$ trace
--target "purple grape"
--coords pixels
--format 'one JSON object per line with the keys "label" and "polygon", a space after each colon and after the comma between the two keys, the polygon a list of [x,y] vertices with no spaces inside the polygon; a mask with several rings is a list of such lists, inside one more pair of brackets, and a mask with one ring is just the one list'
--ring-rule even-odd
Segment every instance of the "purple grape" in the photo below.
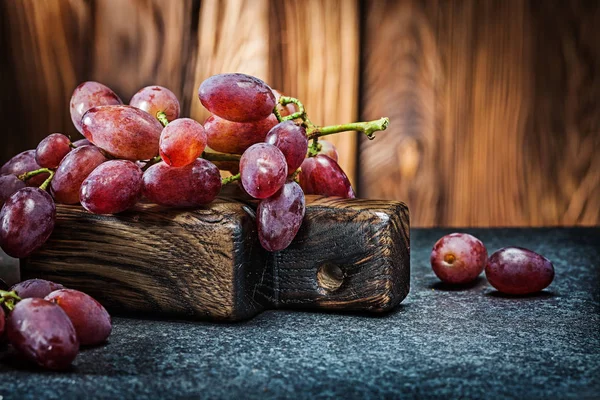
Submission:
{"label": "purple grape", "polygon": [[85,139],[81,139],[74,142],[73,141],[73,146],[77,148],[77,147],[81,147],[87,145],[93,145],[89,140]]}
{"label": "purple grape", "polygon": [[164,112],[169,122],[173,121],[179,117],[180,109],[180,104],[175,94],[168,89],[160,86],[148,86],[137,92],[131,99],[129,104],[134,107],[138,108],[148,113],[152,116],[156,118],[158,112]]}
{"label": "purple grape", "polygon": [[10,314],[6,324],[7,336],[13,347],[32,361],[45,368],[56,370],[62,370],[69,367],[77,355],[79,348],[79,344],[74,327],[66,313],[57,305],[43,299],[35,298],[29,298],[18,302]]}
{"label": "purple grape", "polygon": [[68,137],[59,133],[54,133],[43,139],[39,144],[37,148],[35,157],[36,161],[41,167],[53,169],[57,168],[61,161],[71,150],[71,143]]}
{"label": "purple grape", "polygon": [[294,173],[301,165],[306,156],[308,145],[308,141],[305,128],[297,125],[291,121],[286,121],[280,123],[271,129],[265,138],[265,142],[275,146],[280,149],[284,156],[288,167],[288,174]]}
{"label": "purple grape", "polygon": [[237,154],[241,154],[252,145],[264,141],[267,134],[271,128],[278,124],[278,119],[272,114],[268,117],[260,121],[242,123],[229,121],[214,115],[210,116],[205,122],[204,127],[207,134],[207,142],[209,147],[214,150],[219,152]]}
{"label": "purple grape", "polygon": [[336,147],[330,142],[326,140],[320,139],[319,138],[318,142],[321,146],[321,150],[318,153],[327,156],[333,160],[337,162],[339,157],[338,154]]}
{"label": "purple grape", "polygon": [[99,165],[83,182],[80,189],[80,202],[85,209],[96,214],[115,214],[129,209],[135,205],[140,197],[142,184],[142,172],[140,168],[131,161],[121,160],[112,160]]}
{"label": "purple grape", "polygon": [[318,156],[306,158],[301,165],[301,172],[299,176],[300,184],[306,194],[313,194],[327,196],[337,196],[347,198],[354,198],[355,195],[348,178],[342,169],[334,160],[324,155],[319,154]]}
{"label": "purple grape", "polygon": [[198,159],[191,164],[184,167],[176,168],[170,167],[163,162],[153,165],[143,174],[143,194],[150,201],[156,204],[172,207],[195,207],[212,202],[220,192],[221,186],[221,178],[218,168],[210,162],[204,159]]}
{"label": "purple grape", "polygon": [[79,341],[81,345],[97,345],[106,341],[110,334],[112,329],[111,317],[106,310],[100,303],[90,296],[80,291],[69,289],[61,289],[53,292],[46,296],[46,300],[56,304],[62,308],[68,316],[74,327]]}
{"label": "purple grape", "polygon": [[288,173],[286,160],[282,152],[276,147],[270,144],[264,143],[259,143],[252,146],[245,151],[240,160],[240,171],[242,184],[247,193],[258,199],[264,199],[273,195],[284,185],[286,177]]}
{"label": "purple grape", "polygon": [[75,204],[79,203],[79,194],[81,185],[87,176],[98,166],[107,160],[103,153],[95,146],[89,146],[79,147],[70,152],[61,162],[51,183],[51,192],[58,203],[67,204]]}
{"label": "purple grape", "polygon": [[0,177],[0,209],[8,198],[18,191],[26,186],[24,182],[16,177],[15,175],[4,175]]}
{"label": "purple grape", "polygon": [[276,194],[260,202],[257,211],[258,233],[261,245],[268,251],[278,251],[287,248],[295,237],[301,226],[305,212],[305,196],[300,186],[296,183],[292,181],[286,183]]}
{"label": "purple grape", "polygon": [[160,139],[160,155],[164,162],[170,166],[177,167],[182,167],[190,164],[201,155],[206,146],[207,140],[207,136],[205,131],[201,124],[189,118],[181,118],[170,123],[162,131]]}
{"label": "purple grape", "polygon": [[5,203],[0,214],[0,247],[9,255],[16,258],[22,258],[26,257],[43,245],[54,229],[56,214],[56,208],[52,197],[42,189],[36,188],[24,188],[13,194]]}
{"label": "purple grape", "polygon": [[544,257],[530,250],[518,247],[507,247],[499,250],[491,255],[485,268],[486,277],[490,284],[499,291],[506,294],[519,295],[529,294],[538,292],[550,285],[554,278],[554,268],[551,262]]}
{"label": "purple grape", "polygon": [[119,97],[109,88],[104,85],[97,82],[89,81],[81,84],[75,89],[72,95],[70,103],[70,108],[71,118],[74,125],[79,132],[82,133],[82,119],[84,114],[90,109],[97,106],[124,104]]}
{"label": "purple grape", "polygon": [[[37,170],[41,168],[35,160],[35,156],[36,150],[27,150],[15,156],[6,163],[0,169],[0,175],[5,175],[9,174],[18,176],[24,173]],[[38,187],[49,177],[49,173],[41,173],[27,180],[26,185],[33,187]]]}
{"label": "purple grape", "polygon": [[213,75],[202,82],[198,91],[198,95],[201,102],[211,113],[230,121],[239,122],[249,122],[263,120],[271,114],[275,106],[275,96],[267,84],[256,77],[238,73]]}
{"label": "purple grape", "polygon": [[478,277],[485,267],[487,260],[487,250],[480,240],[473,236],[465,233],[454,233],[441,237],[435,244],[431,253],[430,260],[433,271],[438,277],[442,281],[453,284],[465,284],[473,281]]}
{"label": "purple grape", "polygon": [[21,299],[30,298],[43,298],[52,292],[56,290],[64,289],[64,286],[60,284],[54,282],[41,279],[28,279],[30,280],[23,281],[14,285],[10,288],[11,291],[15,291]]}

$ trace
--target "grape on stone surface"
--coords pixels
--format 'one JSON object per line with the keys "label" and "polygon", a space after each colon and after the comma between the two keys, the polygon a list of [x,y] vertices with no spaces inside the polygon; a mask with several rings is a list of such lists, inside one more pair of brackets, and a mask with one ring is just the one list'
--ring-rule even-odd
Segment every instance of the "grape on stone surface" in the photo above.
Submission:
{"label": "grape on stone surface", "polygon": [[103,153],[95,146],[88,145],[79,147],[70,152],[61,162],[50,185],[52,194],[58,203],[67,204],[75,204],[79,203],[80,187],[87,176],[98,166],[107,160]]}
{"label": "grape on stone surface", "polygon": [[79,348],[79,344],[74,327],[66,313],[57,305],[41,298],[29,298],[18,302],[8,318],[6,328],[8,339],[15,349],[32,361],[43,367],[54,370],[63,370],[69,367],[77,355]]}
{"label": "grape on stone surface", "polygon": [[14,175],[2,175],[0,178],[0,209],[8,198],[13,194],[26,186],[25,183]]}
{"label": "grape on stone surface", "polygon": [[0,213],[0,247],[9,255],[16,258],[22,258],[26,257],[43,245],[51,234],[55,226],[56,208],[52,197],[43,189],[26,187],[13,194],[5,203]]}
{"label": "grape on stone surface", "polygon": [[319,154],[318,156],[306,158],[301,165],[301,172],[299,176],[300,185],[306,194],[313,194],[327,196],[337,196],[347,198],[355,198],[355,194],[351,186],[349,179],[339,165],[332,159],[324,155]]}
{"label": "grape on stone surface", "polygon": [[500,292],[513,295],[524,295],[538,292],[550,285],[554,278],[554,268],[552,263],[546,258],[528,249],[517,247],[507,247],[499,250],[491,255],[485,268],[486,277],[489,283]]}
{"label": "grape on stone surface", "polygon": [[157,119],[146,112],[134,107],[121,105],[95,107],[86,112],[82,120],[83,135],[91,142],[116,158],[134,161],[151,159],[159,154],[159,141],[163,127]]}
{"label": "grape on stone surface", "polygon": [[327,156],[333,160],[337,162],[339,157],[338,154],[336,147],[330,142],[326,140],[321,139],[317,140],[321,147],[319,154],[321,154]]}
{"label": "grape on stone surface", "polygon": [[247,122],[258,121],[267,118],[272,112],[275,106],[275,96],[267,84],[258,78],[249,75],[238,73],[230,73],[211,76],[202,82],[198,91],[199,98],[204,107],[213,114],[230,121],[239,122]]}
{"label": "grape on stone surface", "polygon": [[305,212],[305,196],[300,186],[295,182],[291,181],[286,183],[276,194],[260,202],[257,210],[258,234],[261,245],[268,251],[278,251],[287,248],[295,237],[301,226]]}
{"label": "grape on stone surface", "polygon": [[207,136],[205,131],[201,124],[189,118],[182,118],[169,123],[163,130],[160,137],[160,146],[159,144],[160,155],[163,161],[170,166],[177,167],[182,167],[190,164],[201,155],[206,146],[207,140]]}
{"label": "grape on stone surface", "polygon": [[210,116],[204,123],[204,128],[207,134],[207,143],[210,148],[219,152],[237,154],[241,154],[252,145],[264,141],[266,136],[270,129],[277,125],[278,121],[275,115],[271,114],[266,118],[258,121],[242,123],[229,121],[214,115]]}
{"label": "grape on stone surface", "polygon": [[305,128],[296,124],[291,121],[285,121],[278,124],[269,131],[265,139],[266,143],[273,145],[280,149],[284,156],[288,167],[288,174],[294,173],[301,165],[305,158],[308,147],[308,141]]}
{"label": "grape on stone surface", "polygon": [[[27,150],[13,157],[0,168],[0,175],[9,175],[7,174],[18,176],[24,173],[37,170],[42,167],[36,162],[35,157],[36,150]],[[49,177],[49,173],[43,173],[36,175],[27,180],[26,185],[33,187],[38,187]]]}
{"label": "grape on stone surface", "polygon": [[146,112],[156,118],[158,112],[163,112],[170,123],[179,117],[180,111],[180,104],[175,94],[165,87],[153,85],[145,87],[138,91],[131,99],[129,105],[140,109]]}
{"label": "grape on stone surface", "polygon": [[52,292],[57,290],[64,289],[63,285],[50,281],[42,279],[30,279],[25,281],[20,282],[14,285],[10,289],[11,291],[15,291],[21,299],[30,298],[43,298]]}
{"label": "grape on stone surface", "polygon": [[487,251],[483,243],[478,239],[470,234],[462,233],[452,233],[441,238],[435,243],[430,256],[430,261],[433,270],[440,280],[452,284],[465,284],[474,281],[484,269],[487,262]]}
{"label": "grape on stone surface", "polygon": [[160,205],[180,208],[200,206],[212,202],[220,192],[221,186],[221,178],[218,168],[210,162],[204,159],[197,159],[191,164],[178,168],[170,167],[163,162],[159,162],[148,169],[143,176],[143,194],[149,201]]}
{"label": "grape on stone surface", "polygon": [[106,341],[110,334],[112,329],[111,317],[106,310],[100,303],[90,296],[82,292],[71,289],[63,289],[54,291],[45,297],[46,300],[56,304],[62,308],[68,316],[74,327],[79,341],[81,345],[97,345]]}
{"label": "grape on stone surface", "polygon": [[57,168],[61,161],[71,150],[71,143],[68,137],[59,133],[54,133],[43,139],[38,145],[35,157],[36,161],[41,167],[53,169]]}
{"label": "grape on stone surface", "polygon": [[90,109],[97,106],[124,104],[121,100],[111,89],[104,85],[93,81],[89,81],[81,84],[75,89],[72,95],[70,103],[70,112],[72,121],[77,130],[82,134],[82,116]]}
{"label": "grape on stone surface", "polygon": [[288,172],[286,160],[282,152],[276,147],[270,144],[264,143],[259,143],[252,146],[245,151],[240,160],[240,173],[242,185],[248,194],[258,199],[264,199],[273,195],[284,185]]}
{"label": "grape on stone surface", "polygon": [[80,202],[85,209],[96,214],[114,214],[122,212],[129,209],[135,205],[140,197],[142,184],[142,171],[135,163],[125,160],[110,160],[100,165],[89,174],[82,184],[80,190]]}

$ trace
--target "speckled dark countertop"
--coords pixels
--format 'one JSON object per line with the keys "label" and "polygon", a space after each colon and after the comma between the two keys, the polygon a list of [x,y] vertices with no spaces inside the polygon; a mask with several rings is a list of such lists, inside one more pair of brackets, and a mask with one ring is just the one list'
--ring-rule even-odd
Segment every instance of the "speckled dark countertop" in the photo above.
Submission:
{"label": "speckled dark countertop", "polygon": [[162,398],[321,398],[335,396],[347,398],[394,398],[404,396],[424,398],[600,398],[600,229],[518,229],[466,230],[482,239],[490,252],[507,245],[519,245],[544,254],[555,263],[556,277],[552,285],[540,295],[523,298],[506,298],[494,291],[482,277],[474,286],[460,290],[451,290],[440,285],[430,268],[428,260],[432,244],[449,230],[413,230],[412,235],[412,291],[398,310],[383,317],[280,311],[267,312],[245,323],[231,324],[196,323],[115,318],[114,331],[107,346],[83,351],[78,357],[72,372],[54,373],[33,369],[16,360],[11,352],[4,351],[0,365],[0,395],[3,399]]}

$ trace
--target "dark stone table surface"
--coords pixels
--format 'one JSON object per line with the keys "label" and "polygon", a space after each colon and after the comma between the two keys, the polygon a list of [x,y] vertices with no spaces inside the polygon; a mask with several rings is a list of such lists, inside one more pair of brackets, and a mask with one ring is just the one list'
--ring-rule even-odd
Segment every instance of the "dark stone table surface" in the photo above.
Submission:
{"label": "dark stone table surface", "polygon": [[396,311],[381,317],[304,312],[270,311],[244,323],[226,324],[115,318],[113,333],[107,346],[82,351],[70,372],[56,373],[35,369],[18,360],[10,350],[4,350],[0,363],[0,399],[11,399],[232,398],[391,398],[406,397],[429,398],[521,398],[525,399],[600,398],[600,228],[576,229],[464,229],[482,239],[490,252],[508,245],[527,247],[544,255],[553,261],[556,271],[555,280],[547,290],[538,295],[521,298],[506,297],[493,290],[482,276],[474,285],[458,290],[442,286],[433,273],[428,262],[431,247],[438,238],[451,230],[412,230],[412,284],[409,296]]}

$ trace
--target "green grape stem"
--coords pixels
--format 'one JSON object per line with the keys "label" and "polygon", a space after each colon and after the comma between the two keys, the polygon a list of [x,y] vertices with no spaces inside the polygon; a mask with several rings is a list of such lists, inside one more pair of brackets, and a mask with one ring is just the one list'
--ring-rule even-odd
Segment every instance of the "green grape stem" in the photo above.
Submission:
{"label": "green grape stem", "polygon": [[169,123],[169,122],[166,115],[163,111],[158,111],[156,115],[156,117],[161,123],[165,128]]}
{"label": "green grape stem", "polygon": [[318,155],[322,148],[322,146],[319,142],[318,144],[318,139],[316,136],[313,140],[311,147],[310,145],[308,151],[308,156],[311,157]]}
{"label": "green grape stem", "polygon": [[5,307],[8,311],[12,311],[18,301],[21,301],[21,299],[17,294],[15,291],[8,291],[0,290],[0,305],[4,305]]}
{"label": "green grape stem", "polygon": [[241,155],[235,154],[226,153],[222,153],[204,152],[201,157],[209,161],[234,161],[239,162]]}
{"label": "green grape stem", "polygon": [[18,176],[19,180],[26,181],[34,176],[35,176],[42,173],[47,173],[51,175],[42,183],[39,188],[46,191],[51,182],[53,178],[55,173],[54,171],[47,168],[40,168],[40,169],[24,173]]}
{"label": "green grape stem", "polygon": [[241,176],[238,172],[238,174],[234,175],[224,178],[222,178],[222,186],[226,185],[235,181],[237,181],[241,179]]}

